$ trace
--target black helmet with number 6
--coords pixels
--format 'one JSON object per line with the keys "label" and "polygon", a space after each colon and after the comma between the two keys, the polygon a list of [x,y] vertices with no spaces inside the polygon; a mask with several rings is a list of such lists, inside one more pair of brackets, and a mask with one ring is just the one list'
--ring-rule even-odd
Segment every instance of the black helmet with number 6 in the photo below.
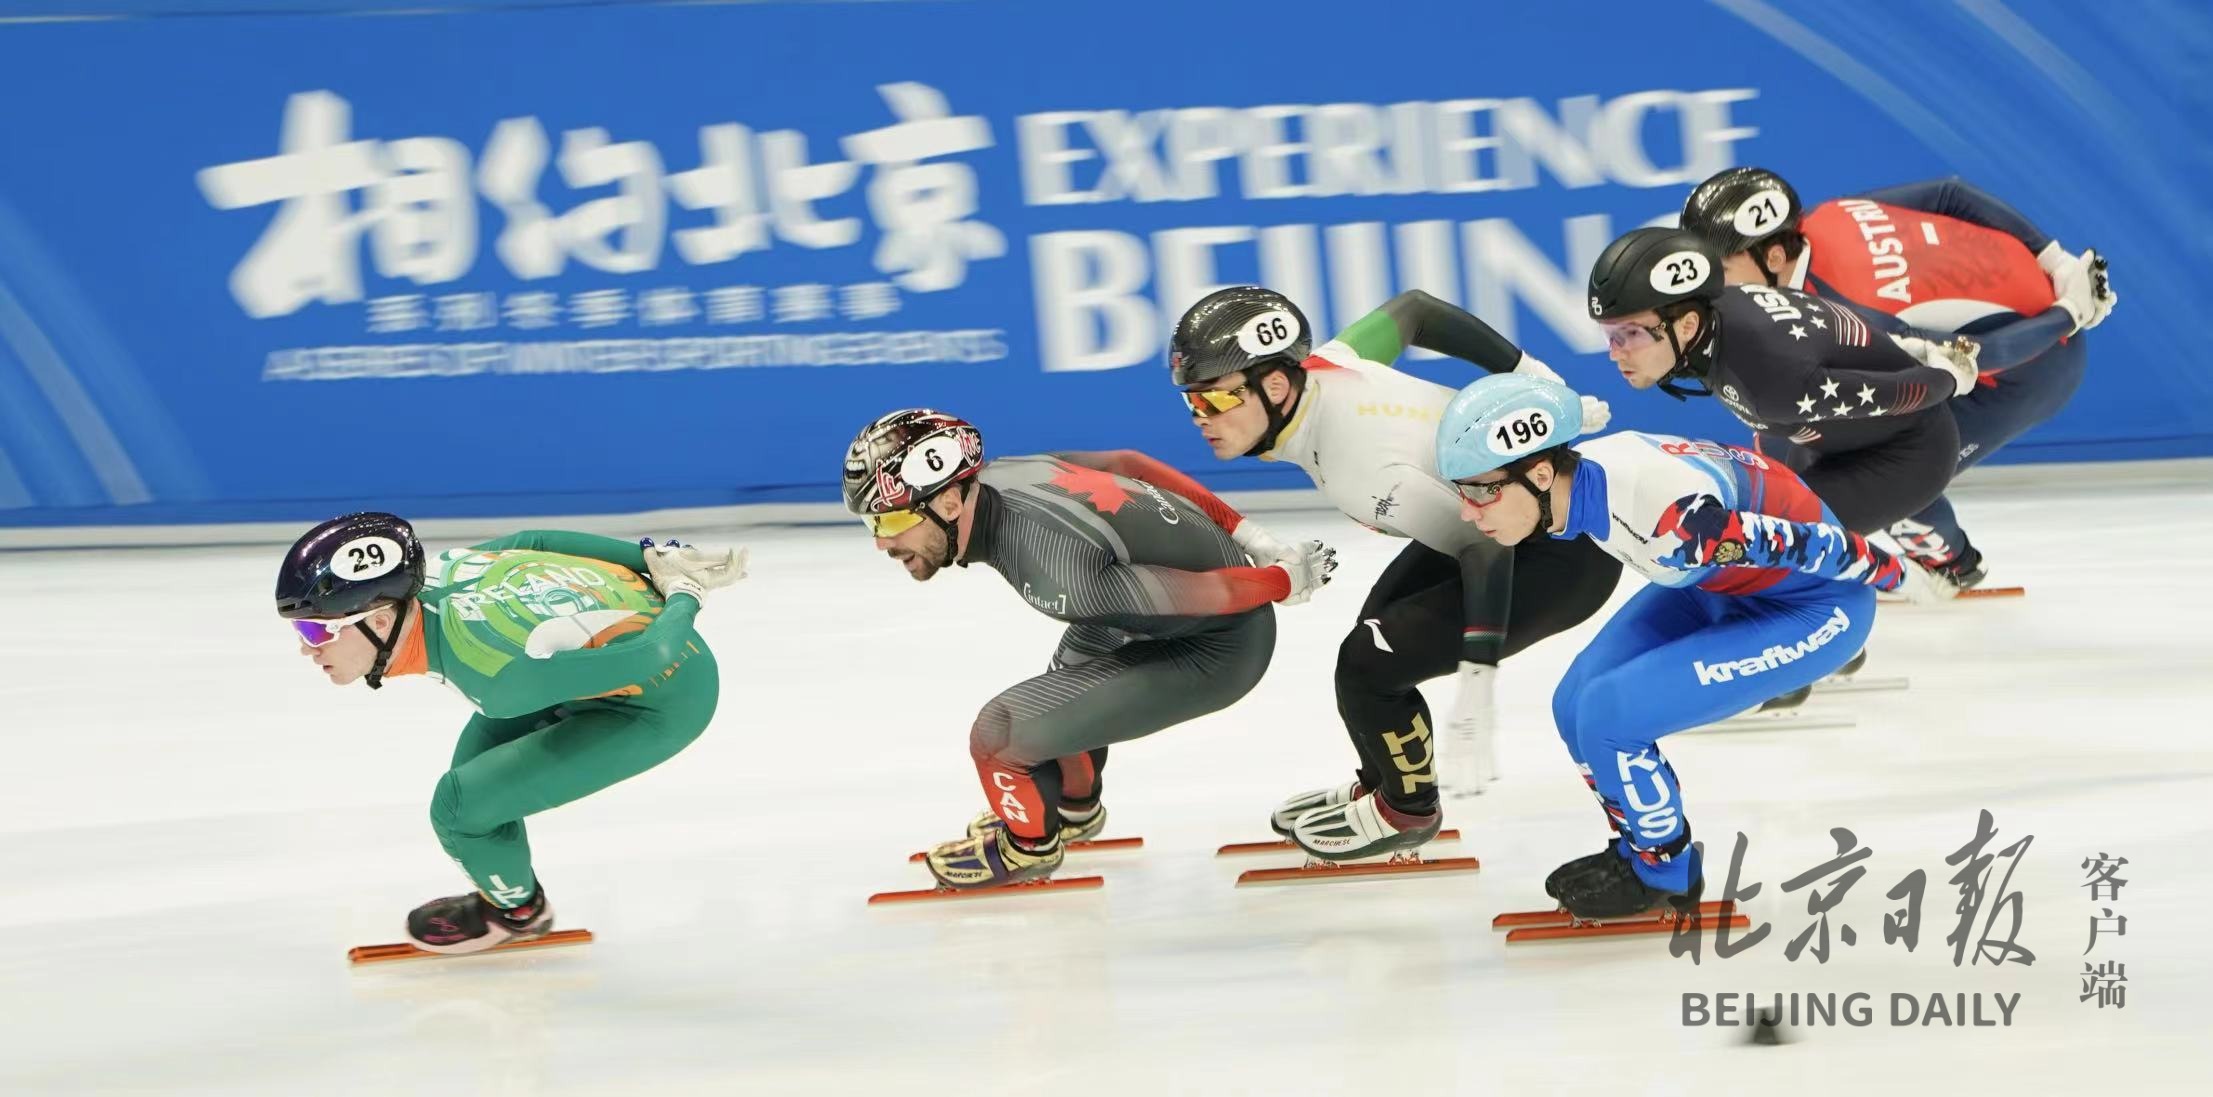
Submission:
{"label": "black helmet with number 6", "polygon": [[849,512],[862,517],[878,537],[890,537],[917,523],[911,518],[896,524],[884,516],[903,511],[921,515],[946,535],[939,568],[953,564],[959,535],[953,525],[926,503],[946,489],[977,476],[983,465],[983,445],[979,430],[963,419],[931,409],[906,409],[883,415],[859,432],[847,449],[842,478],[843,498]]}
{"label": "black helmet with number 6", "polygon": [[1309,355],[1313,338],[1303,313],[1283,294],[1258,286],[1237,286],[1214,291],[1189,308],[1179,320],[1170,343],[1170,364],[1174,383],[1181,388],[1201,385],[1233,372],[1269,366],[1297,366]]}
{"label": "black helmet with number 6", "polygon": [[865,516],[917,508],[941,490],[975,476],[983,464],[983,447],[979,431],[967,421],[933,409],[898,410],[881,416],[858,433],[847,450],[842,479],[843,499],[850,513]]}

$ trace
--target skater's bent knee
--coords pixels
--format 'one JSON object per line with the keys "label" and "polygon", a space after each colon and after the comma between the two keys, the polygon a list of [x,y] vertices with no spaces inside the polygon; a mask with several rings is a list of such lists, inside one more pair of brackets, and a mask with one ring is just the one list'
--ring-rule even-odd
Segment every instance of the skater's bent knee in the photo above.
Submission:
{"label": "skater's bent knee", "polygon": [[1012,737],[1013,716],[1010,708],[1004,701],[995,699],[985,705],[972,725],[970,743],[972,757],[979,762],[989,760],[1005,761]]}
{"label": "skater's bent knee", "polygon": [[430,821],[435,831],[441,834],[462,837],[480,837],[491,833],[512,820],[506,819],[486,819],[471,817],[469,804],[464,796],[458,774],[450,770],[438,780],[431,800]]}

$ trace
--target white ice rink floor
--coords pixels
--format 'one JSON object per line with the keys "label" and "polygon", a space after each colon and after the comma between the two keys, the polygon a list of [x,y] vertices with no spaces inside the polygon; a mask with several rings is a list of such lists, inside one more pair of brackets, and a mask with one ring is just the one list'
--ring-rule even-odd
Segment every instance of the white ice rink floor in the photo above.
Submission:
{"label": "white ice rink floor", "polygon": [[[466,706],[424,680],[336,691],[302,659],[268,605],[278,547],[0,554],[11,623],[0,640],[0,1094],[1073,1094],[2206,1093],[2213,1076],[2209,829],[2213,494],[2156,484],[2113,491],[2024,487],[1968,496],[1963,511],[2002,583],[2027,585],[2026,599],[1882,611],[1869,674],[1910,676],[1911,689],[1829,701],[1853,729],[1686,735],[1667,740],[1717,896],[1734,834],[1749,835],[1750,911],[1771,935],[1735,958],[1673,959],[1662,937],[1508,948],[1488,926],[1493,913],[1543,906],[1543,874],[1600,842],[1603,822],[1553,734],[1546,698],[1591,625],[1511,661],[1501,689],[1503,779],[1487,797],[1447,805],[1480,874],[1240,891],[1218,843],[1265,838],[1265,812],[1284,794],[1343,779],[1352,761],[1329,694],[1333,649],[1395,544],[1319,512],[1264,516],[1279,532],[1335,539],[1346,565],[1314,604],[1281,611],[1282,639],[1267,681],[1234,709],[1115,750],[1106,783],[1112,834],[1144,836],[1143,851],[1071,858],[1108,879],[1102,891],[884,909],[863,905],[870,892],[927,883],[907,853],[955,835],[981,804],[964,737],[977,704],[1042,666],[1056,631],[990,572],[955,572],[918,586],[873,552],[859,527],[753,532],[754,575],[701,616],[724,672],[721,712],[701,742],[658,771],[530,822],[533,846],[564,925],[598,933],[588,948],[349,970],[347,947],[396,940],[409,907],[465,887],[427,828],[426,805]],[[1950,852],[1969,839],[1979,808],[1994,813],[2001,846],[2034,835],[2011,880],[2033,966],[1953,965]],[[1685,993],[1873,994],[1874,1025],[1802,1028],[1783,1046],[1750,1046],[1744,1029],[1683,1026]],[[1858,931],[1823,964],[1782,951],[1813,919],[1781,882],[1830,858],[1838,825],[1875,851],[1832,921]],[[1932,994],[2020,995],[2009,1026],[1893,1026],[1891,994]],[[1928,876],[1918,948],[1882,943],[1883,891],[1916,867]],[[2084,961],[2125,963],[2125,1008],[2080,1001]],[[2092,901],[2080,862],[2101,852],[2129,858],[2118,900]],[[2100,907],[2128,920],[2084,955]]]}

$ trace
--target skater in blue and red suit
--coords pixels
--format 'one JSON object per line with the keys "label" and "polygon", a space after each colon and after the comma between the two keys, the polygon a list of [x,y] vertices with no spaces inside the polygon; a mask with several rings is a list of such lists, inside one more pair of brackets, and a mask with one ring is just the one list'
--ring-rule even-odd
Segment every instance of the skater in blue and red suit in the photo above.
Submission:
{"label": "skater in blue and red suit", "polygon": [[1512,373],[1484,378],[1460,392],[1445,411],[1438,432],[1438,465],[1463,495],[1462,517],[1504,545],[1533,537],[1588,538],[1652,584],[1635,594],[1575,659],[1553,694],[1554,720],[1572,758],[1604,808],[1615,837],[1602,851],[1567,863],[1548,877],[1546,890],[1577,918],[1596,919],[1695,908],[1704,880],[1674,772],[1658,748],[1659,738],[1741,712],[1780,692],[1807,686],[1842,667],[1869,638],[1878,590],[1896,590],[1919,602],[1943,597],[1941,577],[1885,553],[1839,525],[1833,512],[1786,466],[1746,449],[1662,435],[1623,432],[1569,446],[1581,429],[1580,398],[1559,382]]}

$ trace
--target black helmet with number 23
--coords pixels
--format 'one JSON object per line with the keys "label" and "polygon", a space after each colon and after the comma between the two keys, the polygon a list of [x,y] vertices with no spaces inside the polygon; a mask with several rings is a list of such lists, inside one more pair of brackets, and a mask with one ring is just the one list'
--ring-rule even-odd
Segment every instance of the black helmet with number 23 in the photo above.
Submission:
{"label": "black helmet with number 23", "polygon": [[[1711,247],[1699,235],[1683,229],[1647,227],[1633,230],[1612,242],[1595,261],[1588,280],[1588,303],[1591,319],[1604,322],[1652,311],[1660,315],[1662,330],[1674,352],[1675,365],[1659,387],[1676,398],[1704,394],[1674,385],[1676,379],[1701,379],[1702,373],[1691,361],[1691,353],[1710,340],[1714,330],[1714,308],[1725,288],[1719,262]],[[1687,346],[1677,339],[1674,321],[1687,311],[1697,311],[1701,318],[1698,332]]]}

